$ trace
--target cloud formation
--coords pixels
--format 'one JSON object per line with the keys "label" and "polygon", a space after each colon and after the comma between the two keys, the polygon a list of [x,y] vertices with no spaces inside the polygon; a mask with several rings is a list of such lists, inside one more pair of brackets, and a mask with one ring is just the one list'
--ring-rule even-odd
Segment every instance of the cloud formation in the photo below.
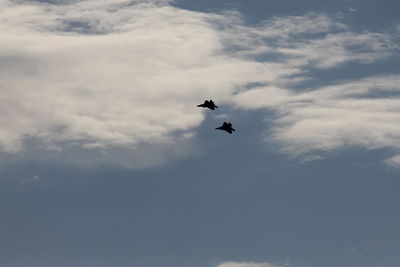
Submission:
{"label": "cloud formation", "polygon": [[[327,86],[304,92],[294,92],[290,90],[271,87],[262,87],[239,94],[236,98],[236,102],[251,108],[253,103],[259,108],[264,107],[274,110],[279,114],[273,122],[271,139],[282,144],[284,151],[293,155],[299,155],[317,151],[328,151],[342,147],[355,145],[369,149],[386,148],[393,148],[400,149],[400,127],[397,122],[400,114],[400,99],[398,99],[400,75],[373,77]],[[273,95],[273,98],[267,99],[269,94]]]}
{"label": "cloud formation", "polygon": [[392,167],[396,168],[400,168],[400,154],[399,154],[385,160],[384,159],[384,163]]}
{"label": "cloud formation", "polygon": [[225,262],[221,263],[215,267],[278,267],[280,266],[276,265],[269,263],[265,262],[261,263],[249,262],[235,262],[231,261],[229,262]]}
{"label": "cloud formation", "polygon": [[345,25],[325,15],[315,14],[273,18],[256,26],[246,26],[235,11],[219,14],[190,11],[171,6],[169,1],[90,0],[57,4],[0,0],[0,78],[2,82],[0,104],[0,148],[2,152],[15,153],[28,149],[27,140],[34,140],[53,151],[79,146],[82,150],[101,149],[107,150],[140,147],[144,144],[170,144],[189,138],[204,118],[203,112],[192,109],[204,96],[233,104],[238,108],[255,109],[264,108],[273,110],[277,115],[273,121],[268,140],[279,143],[285,153],[298,156],[320,150],[326,151],[349,145],[357,145],[368,148],[388,147],[399,149],[400,130],[394,122],[399,113],[397,96],[375,97],[374,92],[397,92],[398,75],[377,76],[299,91],[296,86],[311,78],[310,69],[328,70],[349,62],[370,63],[387,58],[398,48],[387,33],[353,33]]}

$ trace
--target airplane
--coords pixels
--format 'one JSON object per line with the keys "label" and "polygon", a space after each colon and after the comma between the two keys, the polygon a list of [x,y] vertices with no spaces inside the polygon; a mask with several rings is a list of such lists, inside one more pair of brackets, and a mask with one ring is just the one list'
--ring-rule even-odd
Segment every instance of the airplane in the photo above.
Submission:
{"label": "airplane", "polygon": [[213,101],[214,100],[204,100],[206,101],[202,104],[196,106],[198,107],[209,108],[209,109],[214,110],[216,108],[218,108]]}
{"label": "airplane", "polygon": [[232,124],[229,122],[230,123],[224,122],[223,125],[217,128],[214,129],[218,130],[222,130],[226,131],[230,134],[232,134],[233,130],[234,131],[236,130],[232,128]]}

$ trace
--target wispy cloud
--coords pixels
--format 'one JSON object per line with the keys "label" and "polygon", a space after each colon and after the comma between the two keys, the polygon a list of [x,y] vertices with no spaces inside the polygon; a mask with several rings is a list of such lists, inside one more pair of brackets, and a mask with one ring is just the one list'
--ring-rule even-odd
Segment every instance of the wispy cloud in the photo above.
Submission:
{"label": "wispy cloud", "polygon": [[[389,34],[375,33],[353,33],[343,24],[325,15],[315,14],[274,18],[254,27],[245,25],[235,11],[219,14],[190,11],[171,6],[169,1],[106,1],[90,0],[57,4],[0,0],[0,78],[2,82],[0,104],[0,147],[2,151],[14,153],[28,148],[25,140],[37,140],[52,151],[78,146],[84,150],[140,147],[144,144],[169,144],[188,137],[204,118],[203,112],[192,110],[202,96],[219,99],[226,103],[233,103],[239,108],[267,108],[276,112],[276,118],[272,123],[272,134],[267,138],[282,145],[282,150],[293,155],[303,155],[314,151],[335,149],[347,145],[359,145],[367,148],[398,147],[399,131],[394,118],[399,114],[397,96],[383,98],[372,96],[375,92],[388,91],[395,92],[399,76],[378,76],[354,81],[340,82],[333,86],[321,86],[311,91],[299,92],[293,88],[305,80],[312,78],[308,70],[314,68],[324,70],[336,67],[347,62],[369,63],[386,58],[397,49]],[[249,88],[249,83],[259,85]]]}
{"label": "wispy cloud", "polygon": [[265,262],[260,263],[252,262],[237,262],[232,261],[228,262],[225,262],[221,263],[215,267],[279,267],[283,265],[275,265],[271,263]]}
{"label": "wispy cloud", "polygon": [[[269,138],[281,144],[284,151],[293,155],[300,155],[320,151],[328,151],[346,146],[357,145],[368,149],[385,148],[395,148],[400,149],[400,127],[397,122],[400,114],[400,99],[398,99],[400,75],[377,76],[320,88],[305,92],[296,92],[286,89],[263,87],[248,91],[236,96],[237,103],[250,107],[264,107],[277,111],[277,118],[273,121],[272,134]],[[268,93],[275,97],[268,98]],[[375,96],[379,93],[383,96]]]}
{"label": "wispy cloud", "polygon": [[384,159],[384,163],[392,167],[396,168],[400,168],[400,154],[399,154],[385,160]]}
{"label": "wispy cloud", "polygon": [[[236,101],[249,107],[252,99],[255,106],[268,108],[276,111],[277,115],[272,124],[271,133],[266,140],[281,144],[282,151],[294,156],[316,155],[321,152],[325,152],[351,146],[357,146],[369,149],[387,148],[400,149],[400,127],[397,122],[400,114],[400,101],[398,97],[400,90],[398,86],[400,79],[400,74],[390,76],[377,76],[320,88],[306,92],[294,92],[289,90],[265,87],[245,92],[237,96]],[[276,96],[268,99],[269,92]]]}

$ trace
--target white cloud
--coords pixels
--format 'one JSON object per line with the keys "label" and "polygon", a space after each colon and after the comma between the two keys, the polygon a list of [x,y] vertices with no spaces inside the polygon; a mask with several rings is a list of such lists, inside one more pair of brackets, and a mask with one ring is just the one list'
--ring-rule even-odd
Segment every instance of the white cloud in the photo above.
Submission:
{"label": "white cloud", "polygon": [[[279,265],[275,265],[270,263],[265,262],[261,263],[251,262],[235,262],[231,261],[229,262],[225,262],[221,263],[215,267],[279,267]],[[281,264],[280,266],[282,266]]]}
{"label": "white cloud", "polygon": [[[340,123],[343,127],[347,126],[348,131],[353,131],[359,141],[360,142],[368,141],[370,135],[371,146],[389,146],[394,145],[392,138],[396,139],[400,138],[400,129],[396,123],[400,109],[399,105],[400,101],[398,97],[387,96],[377,97],[373,93],[383,94],[389,92],[395,93],[400,91],[398,84],[400,80],[400,75],[394,75],[392,76],[372,77],[351,82],[344,83],[333,86],[323,87],[312,92],[301,94],[297,96],[300,101],[312,101],[309,105],[294,107],[294,115],[304,116],[310,118],[320,118],[328,123]],[[334,126],[332,130],[339,131],[338,126]],[[322,123],[321,127],[327,126]],[[341,129],[345,132],[345,128]],[[380,135],[383,139],[379,138]]]}
{"label": "white cloud", "polygon": [[399,154],[385,160],[384,159],[384,163],[392,167],[399,168],[400,168],[400,154]]}
{"label": "white cloud", "polygon": [[[219,95],[228,92],[231,85],[240,81],[240,77],[235,81],[224,82],[224,73],[236,73],[239,77],[241,63],[212,56],[220,47],[215,33],[198,15],[165,6],[150,4],[141,4],[120,8],[118,4],[127,4],[128,1],[109,2],[101,1],[86,1],[71,5],[59,6],[41,4],[22,6],[3,1],[3,5],[8,4],[0,16],[3,21],[14,21],[3,24],[2,39],[7,40],[0,44],[2,59],[0,76],[4,85],[1,118],[3,130],[0,136],[0,143],[4,151],[16,151],[21,149],[22,140],[26,137],[44,138],[49,142],[83,142],[85,146],[124,145],[132,146],[142,142],[169,142],[169,134],[175,131],[188,131],[202,121],[203,115],[192,108],[202,95]],[[81,25],[83,18],[86,29],[76,28],[73,24]],[[87,30],[98,34],[86,34]],[[16,31],[14,25],[21,27]]]}
{"label": "white cloud", "polygon": [[308,61],[316,67],[324,69],[334,67],[342,63],[350,61],[356,61],[364,63],[369,63],[389,56],[394,48],[393,43],[389,40],[385,34],[372,33],[356,34],[345,32],[326,36],[325,38],[317,40],[304,41],[291,48],[282,48],[277,50],[284,54],[299,58],[296,60],[301,62],[299,64],[305,64],[301,61]]}
{"label": "white cloud", "polygon": [[[396,47],[388,34],[372,33],[352,33],[343,24],[323,15],[316,14],[274,18],[255,27],[246,26],[235,11],[221,14],[195,12],[170,6],[170,1],[87,0],[60,5],[31,2],[0,0],[0,79],[2,83],[0,102],[0,150],[4,152],[32,154],[35,149],[25,143],[35,140],[53,154],[70,153],[89,153],[88,159],[100,151],[114,155],[125,149],[135,161],[131,148],[137,148],[136,152],[154,150],[141,166],[150,166],[152,161],[161,163],[169,158],[167,153],[160,158],[156,144],[160,144],[160,151],[182,139],[190,139],[194,130],[204,120],[204,112],[193,107],[205,98],[212,98],[244,108],[270,108],[278,114],[274,122],[272,140],[282,144],[283,150],[296,155],[320,149],[329,150],[349,144],[355,144],[369,148],[386,147],[398,147],[398,130],[396,123],[398,98],[385,99],[368,97],[375,90],[396,90],[397,76],[376,77],[325,87],[302,93],[289,89],[308,78],[307,67],[328,69],[350,61],[369,63],[388,57]],[[264,84],[248,90],[247,84]],[[182,141],[183,152],[190,145]],[[110,157],[103,157],[101,161],[108,161]]]}
{"label": "white cloud", "polygon": [[[276,111],[278,115],[273,122],[272,136],[267,137],[281,144],[283,151],[295,156],[324,151],[328,151],[349,146],[360,146],[368,149],[387,148],[400,149],[400,128],[398,121],[400,114],[400,99],[396,96],[400,91],[398,85],[400,81],[400,75],[372,77],[350,82],[318,88],[314,90],[305,92],[295,92],[290,90],[264,87],[248,91],[238,95],[236,101],[245,106],[265,107]],[[270,92],[274,94],[272,98],[264,97]],[[389,95],[376,98],[376,93]]]}

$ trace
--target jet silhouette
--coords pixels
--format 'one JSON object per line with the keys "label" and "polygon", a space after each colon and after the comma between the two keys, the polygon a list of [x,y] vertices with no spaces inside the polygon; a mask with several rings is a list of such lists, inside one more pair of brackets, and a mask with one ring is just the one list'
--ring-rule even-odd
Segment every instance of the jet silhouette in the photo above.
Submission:
{"label": "jet silhouette", "polygon": [[214,129],[219,130],[223,130],[229,133],[230,134],[232,134],[233,130],[234,131],[236,130],[232,128],[232,124],[229,122],[230,123],[224,122],[223,125],[217,128]]}
{"label": "jet silhouette", "polygon": [[216,108],[218,108],[213,101],[214,100],[204,100],[206,101],[202,104],[196,106],[198,107],[209,108],[209,109],[214,110]]}

